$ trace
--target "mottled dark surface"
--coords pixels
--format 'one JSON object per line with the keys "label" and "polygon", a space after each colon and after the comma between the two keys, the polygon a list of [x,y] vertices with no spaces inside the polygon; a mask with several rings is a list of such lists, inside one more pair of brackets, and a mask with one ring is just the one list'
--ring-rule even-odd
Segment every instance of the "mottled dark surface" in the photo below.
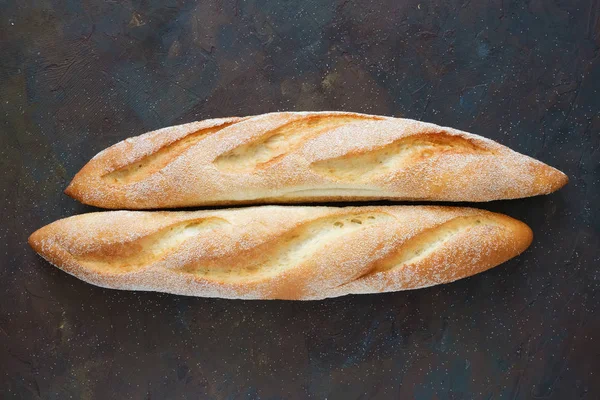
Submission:
{"label": "mottled dark surface", "polygon": [[[252,399],[306,398],[351,399],[600,399],[600,223],[599,218],[600,4],[599,0],[518,2],[509,0],[459,1],[256,1],[213,0],[198,5],[185,1],[7,1],[0,1],[0,258],[0,397],[8,399],[176,399],[183,398]],[[59,218],[92,210],[61,194],[71,177],[98,151],[126,137],[164,126],[212,117],[254,114],[278,110],[346,110],[414,118],[455,127],[486,136],[564,170],[572,180],[566,188],[550,196],[478,205],[525,220],[535,231],[535,242],[526,253],[494,270],[453,284],[411,292],[347,297],[320,302],[238,301],[178,297],[164,294],[111,291],[88,285],[48,265],[25,244],[30,232]]]}

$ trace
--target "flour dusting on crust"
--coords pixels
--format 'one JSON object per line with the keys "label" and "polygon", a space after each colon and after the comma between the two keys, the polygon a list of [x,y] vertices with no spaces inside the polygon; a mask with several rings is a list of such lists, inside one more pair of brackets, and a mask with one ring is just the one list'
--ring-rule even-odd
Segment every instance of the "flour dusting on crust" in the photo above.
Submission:
{"label": "flour dusting on crust", "polygon": [[504,215],[468,208],[388,206],[372,207],[302,207],[264,206],[237,209],[187,212],[154,212],[120,211],[85,214],[57,221],[35,232],[29,239],[31,246],[46,259],[66,272],[95,285],[116,289],[158,291],[193,296],[251,299],[319,299],[355,293],[372,293],[412,289],[454,281],[491,268],[519,254],[528,247],[532,239],[531,230],[524,224]]}
{"label": "flour dusting on crust", "polygon": [[263,203],[267,201],[284,203],[322,201],[383,199],[404,200],[485,201],[525,197],[549,193],[562,187],[569,180],[563,173],[549,166],[488,139],[454,129],[412,120],[339,112],[281,112],[250,117],[209,120],[163,129],[125,140],[99,153],[75,177],[67,189],[67,193],[85,203],[107,208],[144,209],[210,205]]}

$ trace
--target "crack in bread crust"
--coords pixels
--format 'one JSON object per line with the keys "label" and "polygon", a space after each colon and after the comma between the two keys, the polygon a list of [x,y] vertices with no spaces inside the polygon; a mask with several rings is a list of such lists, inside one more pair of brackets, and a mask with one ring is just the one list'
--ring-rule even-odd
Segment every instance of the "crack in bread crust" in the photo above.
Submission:
{"label": "crack in bread crust", "polygon": [[229,224],[226,220],[215,217],[188,220],[170,225],[156,232],[131,242],[120,243],[117,247],[105,247],[91,253],[72,256],[78,261],[96,270],[114,273],[127,273],[144,268],[166,257],[185,242],[200,234],[213,234],[216,228]]}
{"label": "crack in bread crust", "polygon": [[235,121],[231,122],[226,122],[221,125],[197,130],[162,147],[158,150],[134,162],[102,175],[102,178],[116,184],[125,184],[140,181],[164,168],[189,149],[197,144],[208,136],[240,122],[241,121]]}
{"label": "crack in bread crust", "polygon": [[241,145],[217,157],[214,161],[214,165],[221,170],[231,172],[239,172],[252,171],[258,168],[263,168],[278,160],[298,148],[308,140],[321,134],[351,123],[366,120],[377,120],[377,117],[354,115],[336,115],[334,116],[309,116],[289,122],[275,129],[268,131],[252,142]]}
{"label": "crack in bread crust", "polygon": [[445,132],[420,134],[402,138],[380,147],[368,150],[346,154],[342,156],[313,162],[309,167],[319,175],[337,180],[352,181],[368,181],[375,176],[382,175],[395,170],[400,170],[423,161],[428,158],[446,154],[493,154],[493,151],[484,148],[467,139],[454,135],[450,135]]}
{"label": "crack in bread crust", "polygon": [[245,255],[236,254],[235,259],[241,258],[248,260],[248,264],[235,266],[235,261],[220,257],[203,261],[199,263],[195,262],[180,269],[180,272],[204,279],[222,282],[242,284],[251,281],[273,278],[293,268],[301,265],[320,249],[353,232],[366,229],[371,226],[391,221],[395,219],[392,215],[382,212],[366,212],[337,215],[319,218],[305,223],[287,232],[273,240],[262,244],[249,250]]}
{"label": "crack in bread crust", "polygon": [[458,217],[449,221],[420,233],[406,241],[399,247],[399,251],[377,264],[370,274],[392,271],[409,264],[417,262],[425,258],[456,236],[464,231],[480,224],[498,226],[497,222],[490,218],[482,216],[468,216],[464,217]]}

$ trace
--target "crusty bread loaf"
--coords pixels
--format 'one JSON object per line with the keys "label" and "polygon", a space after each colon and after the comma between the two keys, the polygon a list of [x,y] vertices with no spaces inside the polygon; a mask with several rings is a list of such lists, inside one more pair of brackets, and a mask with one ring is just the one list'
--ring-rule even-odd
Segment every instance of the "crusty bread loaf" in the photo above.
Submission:
{"label": "crusty bread loaf", "polygon": [[227,210],[163,212],[119,211],[84,214],[60,220],[42,228],[30,236],[29,243],[40,255],[63,270],[89,283],[108,288],[165,292],[193,296],[251,299],[319,299],[355,293],[374,293],[420,288],[453,281],[491,268],[521,253],[531,244],[532,232],[526,224],[506,216],[477,209],[424,206],[310,207],[263,206]]}
{"label": "crusty bread loaf", "polygon": [[125,140],[99,153],[75,177],[66,190],[67,194],[85,203],[106,208],[150,209],[188,206],[275,202],[280,203],[381,199],[457,201],[484,201],[525,197],[549,193],[563,186],[569,180],[563,173],[547,165],[485,138],[453,129],[411,120],[340,112],[281,112],[243,118],[212,119],[163,129]]}

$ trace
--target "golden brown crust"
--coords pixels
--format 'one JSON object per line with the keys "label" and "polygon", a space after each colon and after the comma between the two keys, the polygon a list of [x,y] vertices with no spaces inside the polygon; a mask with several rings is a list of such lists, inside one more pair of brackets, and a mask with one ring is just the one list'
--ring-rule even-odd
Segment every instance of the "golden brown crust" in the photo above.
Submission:
{"label": "golden brown crust", "polygon": [[67,194],[85,203],[106,208],[149,209],[207,205],[252,204],[268,202],[286,203],[380,199],[456,201],[485,201],[526,197],[553,192],[566,184],[568,179],[563,173],[547,165],[485,138],[453,129],[411,120],[340,112],[309,112],[301,113],[281,112],[250,117],[209,120],[168,128],[127,139],[99,153],[76,176],[66,190]]}
{"label": "golden brown crust", "polygon": [[185,212],[142,212],[120,211],[84,214],[57,221],[36,231],[28,240],[32,248],[51,263],[82,280],[100,286],[117,289],[156,291],[195,296],[252,299],[283,299],[306,300],[340,296],[355,293],[372,293],[412,289],[454,281],[491,268],[521,253],[531,244],[532,232],[526,224],[506,216],[477,209],[425,206],[308,207],[265,206],[225,210]]}

